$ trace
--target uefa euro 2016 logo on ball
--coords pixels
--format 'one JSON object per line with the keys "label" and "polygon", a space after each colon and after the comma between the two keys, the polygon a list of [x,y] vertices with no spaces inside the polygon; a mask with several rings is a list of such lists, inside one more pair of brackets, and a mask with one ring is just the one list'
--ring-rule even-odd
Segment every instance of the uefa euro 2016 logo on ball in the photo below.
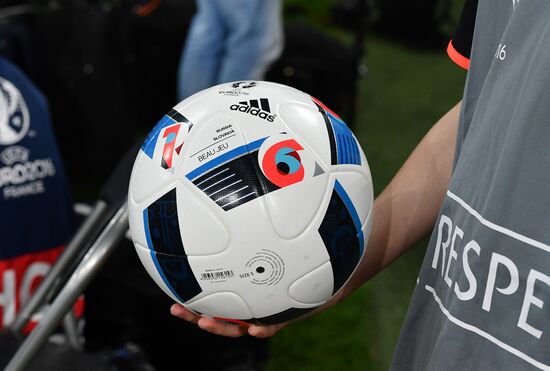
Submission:
{"label": "uefa euro 2016 logo on ball", "polygon": [[364,255],[370,230],[373,195],[371,176],[365,155],[351,131],[338,116],[316,99],[294,88],[273,83],[248,81],[224,84],[207,89],[184,100],[162,118],[146,139],[134,164],[129,191],[130,229],[137,253],[151,277],[173,299],[194,312],[224,321],[271,324],[287,321],[303,315],[330,300],[348,280]]}

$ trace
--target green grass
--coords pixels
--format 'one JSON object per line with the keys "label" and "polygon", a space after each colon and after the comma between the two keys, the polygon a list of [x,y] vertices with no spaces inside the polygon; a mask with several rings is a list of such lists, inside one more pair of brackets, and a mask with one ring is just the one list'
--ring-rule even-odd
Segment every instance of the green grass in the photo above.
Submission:
{"label": "green grass", "polygon": [[[360,83],[357,118],[355,132],[365,151],[371,168],[376,194],[381,191],[431,125],[461,98],[465,72],[453,64],[447,57],[443,49],[439,51],[421,52],[409,50],[389,41],[371,35],[367,38],[368,52],[364,59],[370,73]],[[279,333],[271,341],[271,356],[267,366],[267,371],[294,370],[388,370],[400,329],[423,255],[424,243],[418,246],[338,306],[318,315],[290,326]]]}

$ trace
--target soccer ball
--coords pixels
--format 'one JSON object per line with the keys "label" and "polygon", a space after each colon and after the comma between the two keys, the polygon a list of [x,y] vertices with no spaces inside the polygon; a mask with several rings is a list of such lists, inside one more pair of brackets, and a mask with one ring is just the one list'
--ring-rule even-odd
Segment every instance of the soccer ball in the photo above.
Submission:
{"label": "soccer ball", "polygon": [[170,297],[194,312],[229,322],[273,324],[296,318],[327,302],[348,280],[363,256],[370,231],[373,196],[371,176],[366,157],[352,132],[338,116],[313,97],[292,87],[261,81],[243,81],[219,85],[195,94],[177,105],[161,119],[146,139],[135,162],[130,181],[128,201],[131,234],[141,262],[154,280]]}

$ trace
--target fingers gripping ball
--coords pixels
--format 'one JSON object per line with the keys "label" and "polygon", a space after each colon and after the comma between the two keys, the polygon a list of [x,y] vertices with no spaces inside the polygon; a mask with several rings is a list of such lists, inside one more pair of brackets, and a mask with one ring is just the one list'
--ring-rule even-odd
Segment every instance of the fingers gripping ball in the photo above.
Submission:
{"label": "fingers gripping ball", "polygon": [[289,87],[267,82],[248,81],[223,84],[203,91],[183,101],[166,114],[152,130],[136,159],[130,182],[129,196],[130,228],[136,250],[145,268],[161,289],[191,312],[236,323],[280,323],[303,315],[331,299],[348,280],[364,255],[370,231],[373,196],[371,177],[366,158],[354,135],[340,118],[321,103],[305,93]]}

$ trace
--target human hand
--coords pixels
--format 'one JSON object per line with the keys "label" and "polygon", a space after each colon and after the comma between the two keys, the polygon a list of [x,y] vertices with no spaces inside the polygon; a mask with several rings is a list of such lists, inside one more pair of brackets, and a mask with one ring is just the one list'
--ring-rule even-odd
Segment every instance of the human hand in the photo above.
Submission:
{"label": "human hand", "polygon": [[266,338],[275,335],[278,331],[286,326],[286,323],[271,325],[261,325],[247,324],[243,323],[243,325],[229,323],[198,315],[190,311],[183,306],[176,303],[171,306],[170,310],[171,314],[184,320],[197,324],[202,329],[214,334],[229,337],[239,337],[247,334],[259,338]]}

